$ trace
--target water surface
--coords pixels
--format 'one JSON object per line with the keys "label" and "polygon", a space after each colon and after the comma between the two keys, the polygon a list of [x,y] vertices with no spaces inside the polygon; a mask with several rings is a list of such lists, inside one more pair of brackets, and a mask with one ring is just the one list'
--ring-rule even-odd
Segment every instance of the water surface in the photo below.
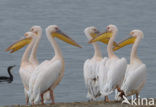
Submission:
{"label": "water surface", "polygon": [[[84,84],[83,75],[83,64],[86,59],[91,58],[93,54],[93,50],[92,46],[87,43],[88,41],[83,32],[86,27],[94,25],[98,29],[102,32],[108,24],[114,24],[118,26],[119,30],[118,35],[116,39],[119,41],[128,36],[129,32],[134,29],[139,29],[143,30],[144,34],[144,38],[141,43],[138,50],[138,54],[140,59],[147,65],[148,69],[147,82],[144,88],[141,93],[141,97],[156,97],[156,84],[155,80],[156,74],[155,70],[156,58],[156,49],[155,45],[156,35],[156,1],[154,0],[97,0],[99,1],[91,0],[28,0],[0,0],[0,51],[0,75],[8,75],[6,71],[7,67],[14,64],[18,66],[12,71],[15,78],[12,84],[0,83],[0,105],[25,104],[25,100],[24,96],[23,87],[18,73],[21,57],[25,49],[23,49],[13,54],[9,54],[4,51],[10,44],[22,37],[25,32],[29,30],[32,25],[38,25],[42,26],[43,30],[43,34],[42,39],[39,46],[38,53],[38,58],[40,62],[44,61],[46,59],[50,59],[54,54],[50,44],[47,39],[45,35],[45,29],[48,25],[55,24],[57,25],[65,32],[80,44],[84,47],[81,49],[71,46],[61,41],[57,40],[62,50],[65,60],[66,67],[65,68],[65,73],[64,77],[59,86],[57,86],[55,90],[55,94],[56,102],[66,102],[83,101],[87,101],[86,96],[87,91]],[[125,57],[129,60],[131,46],[119,50],[116,54],[121,57]],[[103,51],[103,56],[107,55],[106,49],[106,45],[99,43]],[[113,94],[110,96],[113,98]]]}

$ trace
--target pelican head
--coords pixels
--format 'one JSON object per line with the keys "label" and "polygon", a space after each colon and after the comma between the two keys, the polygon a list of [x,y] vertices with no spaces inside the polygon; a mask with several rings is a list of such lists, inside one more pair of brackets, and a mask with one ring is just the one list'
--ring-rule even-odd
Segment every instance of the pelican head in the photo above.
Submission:
{"label": "pelican head", "polygon": [[114,47],[113,50],[115,51],[123,47],[134,43],[136,39],[137,38],[141,38],[141,40],[144,36],[143,32],[140,30],[132,30],[129,35],[132,36],[125,39],[120,42],[119,42],[118,46],[119,45],[118,47]]}
{"label": "pelican head", "polygon": [[35,26],[37,25],[31,27],[30,32],[34,32],[32,33],[36,34],[36,36],[42,36],[42,28],[39,26]]}
{"label": "pelican head", "polygon": [[[118,30],[116,26],[114,25],[108,25],[106,31],[103,33],[99,33],[90,40],[89,43],[93,43],[94,42],[99,41],[105,44],[108,44],[109,41],[112,36],[113,32],[117,31]],[[118,45],[114,40],[113,46],[116,46],[117,48]]]}
{"label": "pelican head", "polygon": [[134,38],[138,38],[139,37],[143,38],[144,36],[143,32],[140,30],[132,30],[130,33],[130,35],[134,37]]}
{"label": "pelican head", "polygon": [[[118,31],[117,27],[114,25],[111,24],[106,27],[106,31],[102,33],[101,33],[91,40],[90,39],[89,43],[93,43],[94,42],[103,40],[107,39],[110,39],[112,36],[112,34]],[[117,44],[114,44],[114,46],[117,46]],[[108,40],[108,41],[109,41],[110,40]],[[108,43],[107,42],[107,44],[108,44]]]}
{"label": "pelican head", "polygon": [[6,50],[6,51],[10,51],[10,53],[12,53],[22,48],[30,43],[31,43],[32,39],[36,38],[35,34],[31,32],[26,32],[24,35],[25,37],[18,41],[9,46]]}
{"label": "pelican head", "polygon": [[82,47],[78,44],[68,36],[60,30],[58,26],[56,25],[51,25],[47,27],[46,30],[47,36],[50,41],[51,36],[53,38],[57,37],[55,38],[57,38],[67,43],[80,48]]}
{"label": "pelican head", "polygon": [[84,31],[85,34],[89,40],[93,39],[95,37],[100,33],[96,28],[97,27],[91,26],[89,27],[87,27]]}
{"label": "pelican head", "polygon": [[106,32],[113,32],[111,33],[116,32],[118,31],[118,30],[117,26],[111,24],[106,27]]}
{"label": "pelican head", "polygon": [[24,35],[26,39],[29,38],[30,39],[35,38],[35,36],[33,32],[26,32]]}

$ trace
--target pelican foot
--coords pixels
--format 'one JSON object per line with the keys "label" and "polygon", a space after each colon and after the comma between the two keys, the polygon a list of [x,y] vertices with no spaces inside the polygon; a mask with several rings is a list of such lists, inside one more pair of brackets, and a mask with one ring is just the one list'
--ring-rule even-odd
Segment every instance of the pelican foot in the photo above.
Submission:
{"label": "pelican foot", "polygon": [[119,95],[123,100],[123,96],[125,96],[125,94],[123,90],[120,90],[120,94]]}

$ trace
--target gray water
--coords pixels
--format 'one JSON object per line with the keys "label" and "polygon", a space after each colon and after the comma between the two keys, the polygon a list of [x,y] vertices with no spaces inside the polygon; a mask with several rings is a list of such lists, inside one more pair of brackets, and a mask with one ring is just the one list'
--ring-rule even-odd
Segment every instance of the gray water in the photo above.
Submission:
{"label": "gray water", "polygon": [[[25,100],[24,96],[23,87],[18,72],[20,64],[20,60],[23,53],[24,49],[21,50],[12,54],[9,54],[4,51],[10,44],[23,37],[24,33],[29,30],[31,26],[36,25],[42,26],[43,30],[43,35],[39,46],[38,53],[38,58],[40,62],[44,61],[46,59],[50,59],[54,54],[50,44],[46,38],[44,29],[49,25],[54,24],[58,25],[63,31],[84,47],[81,49],[71,46],[59,40],[57,40],[62,50],[64,56],[65,62],[65,74],[63,79],[60,84],[56,87],[55,92],[55,98],[56,102],[66,102],[83,101],[87,101],[86,96],[87,91],[84,84],[83,75],[83,64],[86,59],[90,58],[93,54],[93,50],[92,46],[87,43],[88,41],[83,32],[86,27],[94,25],[98,30],[103,31],[108,24],[114,24],[118,26],[119,31],[117,36],[116,41],[119,41],[127,37],[130,31],[134,29],[139,29],[143,30],[144,34],[144,38],[141,43],[138,50],[138,55],[141,60],[147,65],[148,69],[147,82],[141,93],[141,97],[156,97],[156,73],[155,69],[156,59],[156,49],[155,45],[156,35],[156,0],[35,0],[0,0],[0,66],[0,75],[8,75],[6,70],[9,65],[18,65],[12,72],[14,76],[14,80],[11,84],[5,83],[0,83],[0,105],[25,104]],[[121,57],[126,57],[129,62],[131,46],[126,46],[128,47],[123,48],[116,52],[117,55]],[[103,56],[107,56],[106,45],[99,43],[103,52]],[[112,94],[112,100],[114,95]]]}

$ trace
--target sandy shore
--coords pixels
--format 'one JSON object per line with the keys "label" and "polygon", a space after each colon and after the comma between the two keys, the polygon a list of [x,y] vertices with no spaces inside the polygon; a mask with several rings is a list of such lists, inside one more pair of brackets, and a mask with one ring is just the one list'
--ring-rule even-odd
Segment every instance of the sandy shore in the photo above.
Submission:
{"label": "sandy shore", "polygon": [[[121,102],[117,101],[112,101],[108,103],[106,103],[102,101],[97,101],[95,102],[80,102],[66,103],[57,103],[53,105],[49,104],[43,105],[36,105],[33,107],[132,107],[132,105],[126,104],[121,104]],[[13,105],[10,107],[28,107],[30,106],[22,105]],[[152,106],[152,107],[156,107],[156,104]],[[140,106],[144,106],[146,105],[142,105]],[[5,107],[9,107],[11,106],[7,106]],[[156,103],[156,100],[155,101]]]}

